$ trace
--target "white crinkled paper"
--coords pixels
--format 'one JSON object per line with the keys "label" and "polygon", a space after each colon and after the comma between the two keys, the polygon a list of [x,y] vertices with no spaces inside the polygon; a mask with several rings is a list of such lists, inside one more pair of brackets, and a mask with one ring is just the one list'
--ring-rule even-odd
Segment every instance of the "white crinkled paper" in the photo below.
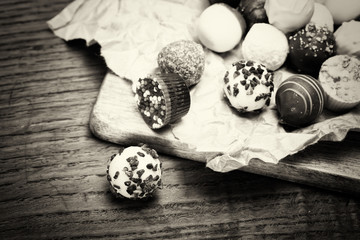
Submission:
{"label": "white crinkled paper", "polygon": [[[223,75],[233,62],[241,58],[239,47],[231,52],[219,55],[205,49],[206,57],[206,64],[204,73],[199,84],[191,88],[191,106],[188,114],[171,127],[175,137],[184,142],[188,143],[198,151],[213,152],[222,152],[223,154],[208,159],[207,166],[216,171],[224,172],[233,170],[248,164],[251,159],[256,158],[272,163],[278,163],[282,158],[295,153],[320,140],[335,141],[342,141],[349,130],[360,130],[360,106],[341,116],[325,111],[316,122],[308,127],[288,132],[279,124],[274,99],[269,107],[259,114],[249,114],[241,115],[229,107],[224,100],[222,89]],[[47,23],[57,36],[67,41],[74,39],[84,39],[88,45],[98,43],[101,47],[101,54],[104,58],[108,67],[120,77],[119,81],[126,79],[133,81],[157,70],[157,54],[166,44],[182,39],[190,39],[197,41],[195,26],[198,17],[208,5],[208,1],[200,0],[75,0],[56,16]],[[275,72],[275,87],[291,73],[284,68]]]}

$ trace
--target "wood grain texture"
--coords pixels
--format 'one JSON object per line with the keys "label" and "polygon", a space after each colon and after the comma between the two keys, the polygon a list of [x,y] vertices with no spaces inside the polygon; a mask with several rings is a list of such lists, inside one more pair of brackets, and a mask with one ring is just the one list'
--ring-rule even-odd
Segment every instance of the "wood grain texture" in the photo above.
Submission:
{"label": "wood grain texture", "polygon": [[[116,200],[110,193],[105,175],[107,159],[116,152],[122,145],[100,140],[90,132],[89,119],[107,69],[102,59],[96,55],[97,49],[87,49],[81,41],[66,43],[53,35],[46,25],[46,21],[55,15],[72,0],[55,0],[50,2],[44,0],[16,1],[4,0],[0,2],[0,203],[0,239],[239,239],[360,239],[360,200],[358,196],[325,190],[239,171],[223,174],[214,172],[204,167],[203,163],[161,154],[164,168],[164,187],[149,201]],[[358,134],[350,134],[346,141],[340,144],[340,154],[354,158],[352,144],[358,141]],[[330,143],[313,147],[318,158],[327,158],[325,150],[335,154],[338,144]],[[301,158],[291,158],[286,161],[305,164],[310,153],[304,152]],[[335,158],[328,159],[335,162]]]}

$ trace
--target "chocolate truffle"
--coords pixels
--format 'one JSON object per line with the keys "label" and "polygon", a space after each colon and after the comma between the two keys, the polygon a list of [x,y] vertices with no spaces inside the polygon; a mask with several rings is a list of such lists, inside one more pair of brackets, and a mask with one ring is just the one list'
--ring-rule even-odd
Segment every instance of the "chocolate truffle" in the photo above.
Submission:
{"label": "chocolate truffle", "polygon": [[314,0],[266,0],[264,7],[270,24],[274,25],[274,26],[285,33],[289,33],[294,31],[305,26],[310,20],[313,14],[314,10]]}
{"label": "chocolate truffle", "polygon": [[360,16],[360,1],[358,0],[326,0],[324,4],[327,7],[331,13],[335,24],[338,25],[342,24],[344,22],[350,21],[355,19]]}
{"label": "chocolate truffle", "polygon": [[332,33],[334,30],[334,23],[333,18],[330,12],[327,8],[327,7],[322,4],[316,2],[314,5],[314,12],[310,20],[310,22],[313,22],[316,26],[321,27],[327,27]]}
{"label": "chocolate truffle", "polygon": [[135,98],[138,109],[145,122],[151,129],[158,129],[163,127],[178,120],[182,117],[186,115],[190,107],[190,94],[185,82],[179,75],[173,73],[171,74],[158,73],[138,80],[135,85],[136,90]]}
{"label": "chocolate truffle", "polygon": [[335,37],[337,54],[342,55],[351,55],[360,58],[360,21],[357,21],[353,20],[349,22],[345,22],[335,31],[334,36]]}
{"label": "chocolate truffle", "polygon": [[220,3],[211,5],[204,10],[199,17],[197,23],[196,27],[197,35],[202,44],[209,49],[215,52],[219,52],[220,53],[230,51],[238,45],[241,40],[246,29],[246,23],[242,15],[235,9],[227,5],[222,3]]}
{"label": "chocolate truffle", "polygon": [[162,164],[156,151],[144,145],[142,146],[131,146],[124,149],[119,153],[111,156],[107,166],[107,179],[110,184],[110,190],[116,197],[134,199],[143,199],[151,197],[155,190],[162,187]]}
{"label": "chocolate truffle", "polygon": [[360,103],[360,96],[359,92],[360,88],[360,60],[355,57],[350,56],[346,55],[337,55],[328,59],[322,64],[319,75],[319,79],[327,97],[325,105],[326,108],[332,111],[339,112],[347,111],[356,106]]}
{"label": "chocolate truffle", "polygon": [[265,2],[267,0],[241,0],[238,9],[244,18],[246,22],[247,30],[251,29],[252,26],[256,23],[268,23],[268,20],[266,12],[264,8]]}
{"label": "chocolate truffle", "polygon": [[241,113],[246,112],[259,111],[270,104],[271,96],[274,89],[273,80],[273,73],[267,69],[264,65],[253,61],[240,60],[240,61],[233,63],[229,71],[226,72],[224,78],[224,93],[229,105]]}
{"label": "chocolate truffle", "polygon": [[328,58],[334,55],[336,51],[336,46],[335,39],[333,33],[329,31],[326,27],[319,27],[312,23],[308,23],[305,27],[301,29],[297,32],[289,37],[289,48],[290,46],[289,58],[292,64],[299,73],[308,74],[317,77],[318,73],[323,62]]}
{"label": "chocolate truffle", "polygon": [[176,73],[185,80],[188,87],[196,84],[199,82],[204,70],[205,62],[205,54],[202,45],[190,40],[180,40],[171,43],[167,45],[159,52],[157,60],[159,66],[161,71],[165,73]]}
{"label": "chocolate truffle", "polygon": [[263,23],[254,24],[247,34],[242,44],[241,49],[244,60],[250,60],[258,62],[264,65],[268,69],[274,71],[281,67],[284,63],[288,55],[289,49],[288,41],[284,33],[279,30],[275,27],[269,24]]}
{"label": "chocolate truffle", "polygon": [[280,84],[276,92],[275,99],[278,112],[280,116],[279,122],[282,124],[286,124],[295,127],[300,127],[305,126],[313,122],[323,111],[325,99],[323,90],[318,80],[308,75],[302,75],[298,74],[296,75],[292,75]]}

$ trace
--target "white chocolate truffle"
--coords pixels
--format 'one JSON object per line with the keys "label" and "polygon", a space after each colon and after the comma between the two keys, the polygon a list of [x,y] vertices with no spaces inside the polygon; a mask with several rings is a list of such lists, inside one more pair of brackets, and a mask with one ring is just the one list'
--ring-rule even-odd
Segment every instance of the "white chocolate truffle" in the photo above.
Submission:
{"label": "white chocolate truffle", "polygon": [[334,34],[336,43],[337,51],[338,54],[341,55],[343,54],[352,55],[360,58],[360,22],[352,20],[352,21],[348,22],[344,22],[335,32]]}
{"label": "white chocolate truffle", "polygon": [[257,62],[241,60],[232,64],[232,67],[225,73],[224,80],[224,88],[223,86],[224,93],[229,105],[241,113],[246,112],[259,111],[270,104],[271,96],[274,89],[273,80],[273,73],[267,70],[265,66]]}
{"label": "white chocolate truffle", "polygon": [[343,23],[348,21],[353,20],[360,16],[360,1],[358,0],[328,0],[324,3],[327,8],[328,8],[332,15],[335,24],[339,25]]}
{"label": "white chocolate truffle", "polygon": [[110,161],[107,167],[107,178],[110,184],[110,190],[114,193],[116,197],[123,197],[133,199],[139,199],[151,197],[153,192],[158,188],[161,187],[162,165],[155,150],[152,149],[145,146],[140,147],[138,146],[132,146],[124,149],[121,153],[115,154],[111,157]]}
{"label": "white chocolate truffle", "polygon": [[273,25],[285,33],[292,32],[306,25],[310,20],[313,14],[314,10],[314,0],[266,0],[264,7],[266,11],[268,17],[269,23]]}
{"label": "white chocolate truffle", "polygon": [[318,3],[315,3],[314,6],[314,12],[310,20],[310,22],[313,22],[316,26],[323,27],[327,27],[329,31],[333,32],[334,30],[334,21],[332,16],[330,12],[327,8],[327,7],[322,4]]}
{"label": "white chocolate truffle", "polygon": [[244,19],[240,13],[236,10],[225,4],[219,3],[210,6],[203,11],[198,20],[196,28],[198,37],[202,44],[211,50],[219,53],[228,51],[233,49],[240,41],[246,29],[246,24]]}
{"label": "white chocolate truffle", "polygon": [[322,64],[319,75],[319,80],[322,86],[327,97],[326,99],[325,106],[328,109],[336,112],[340,112],[348,110],[356,106],[360,103],[360,96],[359,92],[360,86],[360,60],[355,57],[353,57],[346,55],[337,55],[328,59]]}
{"label": "white chocolate truffle", "polygon": [[242,44],[241,49],[244,60],[253,60],[265,65],[267,69],[271,70],[275,70],[281,67],[284,63],[289,52],[289,48],[288,41],[284,33],[279,30],[275,27],[269,24],[265,23],[258,23],[254,24],[247,34]]}

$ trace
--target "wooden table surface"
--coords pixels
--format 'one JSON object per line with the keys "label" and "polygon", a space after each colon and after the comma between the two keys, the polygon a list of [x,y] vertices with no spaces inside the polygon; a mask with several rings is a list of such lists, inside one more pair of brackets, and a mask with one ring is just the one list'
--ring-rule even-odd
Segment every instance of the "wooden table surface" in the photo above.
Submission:
{"label": "wooden table surface", "polygon": [[[0,23],[0,173],[0,239],[215,239],[360,239],[360,197],[322,189],[239,171],[224,173],[213,172],[202,163],[160,154],[164,166],[163,189],[158,191],[153,199],[146,201],[118,200],[111,195],[106,178],[106,162],[121,146],[100,140],[93,135],[89,128],[89,117],[107,69],[96,48],[87,48],[81,41],[65,42],[54,35],[45,24],[72,0],[57,0],[51,1],[39,0],[19,1],[1,0]],[[360,133],[350,133],[343,143],[329,144],[329,148],[359,143]]]}

